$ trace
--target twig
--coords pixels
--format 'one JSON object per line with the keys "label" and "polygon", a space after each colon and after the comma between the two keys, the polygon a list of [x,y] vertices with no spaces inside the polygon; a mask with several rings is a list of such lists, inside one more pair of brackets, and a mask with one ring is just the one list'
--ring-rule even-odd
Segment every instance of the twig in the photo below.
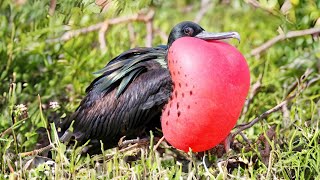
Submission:
{"label": "twig", "polygon": [[15,172],[14,169],[11,164],[9,159],[7,159],[7,163],[10,173],[14,173]]}
{"label": "twig", "polygon": [[185,6],[185,7],[181,9],[181,11],[183,14],[187,14],[191,12],[194,8],[195,5],[187,5],[189,6]]}
{"label": "twig", "polygon": [[312,84],[320,80],[320,75],[318,74],[317,76],[313,78],[309,81],[308,82],[307,87],[311,86]]}
{"label": "twig", "polygon": [[292,10],[292,5],[290,1],[291,0],[285,0],[282,5],[280,9],[281,13],[283,14],[287,14],[288,13],[291,8]]}
{"label": "twig", "polygon": [[56,0],[50,0],[49,14],[51,16],[53,16],[54,13],[56,8]]}
{"label": "twig", "polygon": [[20,126],[21,124],[22,123],[29,118],[27,117],[25,118],[24,118],[16,122],[10,127],[8,128],[4,131],[0,133],[0,138],[2,138],[6,135],[10,135],[16,127]]}
{"label": "twig", "polygon": [[49,150],[54,147],[52,146],[54,145],[50,144],[42,148],[33,150],[33,151],[26,152],[20,153],[18,154],[22,157],[29,156],[38,155],[38,154],[43,152],[44,151]]}
{"label": "twig", "polygon": [[251,142],[246,136],[243,132],[241,132],[239,133],[246,142],[247,142],[250,146]]}
{"label": "twig", "polygon": [[141,144],[137,143],[135,144],[134,144],[123,149],[119,150],[119,152],[124,153],[122,152],[126,152],[134,148],[139,146]]}
{"label": "twig", "polygon": [[121,148],[122,148],[131,144],[139,143],[141,140],[139,137],[135,139],[125,140],[124,141],[125,136],[121,138],[118,143],[118,147]]}
{"label": "twig", "polygon": [[281,109],[283,117],[283,123],[285,128],[287,128],[289,126],[290,120],[290,112],[287,104],[286,103],[283,107],[282,105],[282,109]]}
{"label": "twig", "polygon": [[129,47],[133,48],[134,47],[136,43],[135,42],[135,36],[136,36],[134,31],[134,27],[133,27],[132,23],[128,23],[127,27],[128,25],[128,30],[129,34],[130,44],[131,46]]}
{"label": "twig", "polygon": [[[140,147],[141,145],[147,143],[148,141],[148,139],[142,139],[136,138],[138,139],[127,140],[123,141],[123,138],[125,138],[124,136],[121,140],[120,138],[119,144],[118,142],[120,148],[126,146],[130,144],[134,144],[132,145],[119,150],[120,153],[126,152],[132,149]],[[156,145],[155,145],[153,150],[155,151],[160,144],[164,139],[164,136],[160,139],[159,140]],[[107,159],[111,159],[115,154],[109,154],[108,156],[107,154]]]}
{"label": "twig", "polygon": [[202,159],[202,163],[204,167],[206,172],[209,176],[209,177],[214,179],[214,178],[213,174],[211,174],[206,164],[205,157],[206,159],[206,155],[204,152],[204,155]]}
{"label": "twig", "polygon": [[101,7],[101,8],[105,7],[108,3],[111,3],[107,0],[95,0],[95,4]]}
{"label": "twig", "polygon": [[285,34],[280,34],[277,36],[269,40],[260,46],[252,50],[250,54],[253,56],[259,55],[260,54],[264,51],[271,47],[273,45],[278,42],[286,39],[293,38],[301,36],[310,35],[318,33],[320,33],[320,27],[315,27],[317,28],[313,28],[302,30],[294,31],[290,31]]}
{"label": "twig", "polygon": [[[131,150],[135,148],[137,148],[141,145],[139,143],[135,143],[137,144],[134,144],[125,148],[119,150],[120,153],[123,153]],[[112,158],[117,154],[115,153],[111,153],[113,154],[109,154],[105,155],[106,159],[106,160],[110,160]]]}
{"label": "twig", "polygon": [[246,114],[252,101],[255,96],[259,91],[262,85],[263,73],[259,75],[258,80],[250,87],[252,87],[247,100],[246,100],[242,113],[242,115]]}
{"label": "twig", "polygon": [[260,8],[260,3],[256,0],[247,0],[246,2],[251,5],[255,7],[256,8]]}
{"label": "twig", "polygon": [[283,105],[287,104],[290,101],[299,93],[295,93],[295,94],[288,97],[283,101],[279,104],[265,112],[260,115],[250,122],[245,124],[239,125],[237,126],[238,128],[236,132],[234,134],[233,132],[233,137],[234,137],[238,134],[244,130],[249,128],[253,126],[255,124],[262,119],[266,118],[269,115],[281,109]]}
{"label": "twig", "polygon": [[147,47],[151,47],[152,46],[153,36],[153,26],[152,17],[150,20],[146,22],[146,33],[147,31],[146,38],[146,42],[145,46]]}
{"label": "twig", "polygon": [[139,138],[135,139],[127,140],[123,141],[123,139],[120,139],[119,144],[118,142],[118,147],[121,148],[123,148],[131,144],[136,144],[140,145],[147,144],[149,142],[149,138],[144,138],[142,139]]}
{"label": "twig", "polygon": [[117,24],[126,23],[136,21],[148,22],[149,21],[152,19],[155,13],[154,10],[151,10],[147,12],[149,13],[138,13],[130,16],[122,17],[111,19],[106,20],[103,22],[98,23],[87,27],[75,30],[71,30],[63,34],[61,37],[53,39],[50,39],[45,42],[49,43],[54,43],[63,41],[67,41],[77,36],[91,32],[99,30],[104,26],[114,25]]}
{"label": "twig", "polygon": [[195,23],[199,23],[203,17],[207,12],[210,8],[211,2],[210,0],[202,0],[201,3],[201,7],[196,16],[194,20]]}
{"label": "twig", "polygon": [[11,133],[13,128],[13,126],[10,127],[4,131],[0,134],[0,138],[2,138],[6,135]]}
{"label": "twig", "polygon": [[[252,122],[242,124],[237,126],[237,130],[233,133],[232,138],[233,138],[238,134],[244,130],[245,130],[251,127],[261,120],[262,119],[266,118],[266,117],[275,112],[280,110],[280,109],[294,98],[300,93],[299,89],[296,88],[299,87],[301,86],[294,86],[297,87],[294,89],[297,90],[293,93],[291,92],[295,91],[293,89],[286,98],[286,99],[274,107],[268,110],[257,117],[251,121]],[[302,82],[310,75],[312,71],[311,69],[307,69],[305,72],[297,82],[296,80],[296,83],[302,85]]]}
{"label": "twig", "polygon": [[105,52],[106,51],[106,47],[105,34],[108,29],[109,25],[110,24],[106,23],[105,24],[104,23],[99,31],[99,38],[100,48],[102,52]]}
{"label": "twig", "polygon": [[271,9],[261,6],[260,2],[256,0],[246,0],[246,2],[250,5],[251,5],[256,8],[259,8],[265,11],[266,11],[271,14],[276,15],[277,15],[276,11],[274,11]]}
{"label": "twig", "polygon": [[156,151],[159,146],[161,143],[165,138],[166,137],[162,136],[154,147],[153,150],[154,151]]}
{"label": "twig", "polygon": [[160,29],[155,29],[154,32],[155,34],[159,35],[163,42],[166,42],[168,40],[168,36],[165,32]]}

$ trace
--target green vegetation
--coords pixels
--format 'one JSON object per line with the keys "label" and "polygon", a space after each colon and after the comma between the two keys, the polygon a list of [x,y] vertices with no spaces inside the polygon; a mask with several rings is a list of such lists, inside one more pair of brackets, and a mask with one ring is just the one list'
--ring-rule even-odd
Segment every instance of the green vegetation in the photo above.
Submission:
{"label": "green vegetation", "polygon": [[[258,55],[251,55],[252,50],[275,36],[292,31],[320,27],[320,1],[312,0],[270,0],[250,1],[252,4],[240,0],[224,1],[213,0],[202,6],[199,2],[187,0],[166,1],[162,0],[124,1],[110,1],[104,11],[91,0],[71,0],[57,1],[56,8],[49,5],[55,0],[1,0],[0,5],[0,165],[0,179],[14,178],[29,179],[38,177],[76,179],[130,179],[173,179],[188,178],[237,179],[241,178],[260,179],[320,179],[320,173],[320,82],[320,43],[319,32],[312,35],[303,35],[279,41]],[[161,151],[152,151],[152,142],[149,148],[136,148],[126,152],[122,152],[116,149],[107,150],[101,155],[83,157],[79,155],[81,147],[68,149],[64,144],[58,142],[54,131],[50,130],[53,147],[51,151],[52,160],[30,155],[21,154],[35,149],[39,134],[36,130],[42,127],[48,128],[52,126],[48,121],[61,116],[65,116],[74,111],[84,94],[84,90],[95,77],[92,73],[100,69],[113,57],[130,48],[146,45],[146,21],[133,21],[110,25],[104,35],[100,27],[93,31],[88,31],[88,27],[112,18],[121,17],[130,17],[139,12],[145,14],[150,10],[155,12],[152,22],[154,30],[152,45],[165,44],[167,35],[173,25],[184,20],[193,20],[198,16],[202,27],[209,31],[238,31],[241,35],[241,44],[231,41],[246,57],[251,70],[251,85],[261,82],[246,111],[241,117],[238,124],[250,121],[259,115],[283,101],[291,90],[293,85],[308,68],[313,72],[297,86],[298,95],[280,109],[243,132],[252,144],[247,143],[240,135],[235,137],[233,150],[221,157],[211,151],[207,152],[206,167],[202,162],[202,155],[178,153],[171,148],[161,144]],[[83,28],[83,33],[68,37],[63,34]],[[39,166],[33,165],[38,159],[47,161]],[[201,9],[205,12],[203,16],[199,16]],[[59,102],[57,106],[51,102]]]}

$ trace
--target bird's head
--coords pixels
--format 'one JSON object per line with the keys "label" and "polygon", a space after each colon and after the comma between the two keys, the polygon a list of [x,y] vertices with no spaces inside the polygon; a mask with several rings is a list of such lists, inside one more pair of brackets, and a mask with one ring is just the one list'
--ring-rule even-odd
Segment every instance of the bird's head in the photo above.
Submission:
{"label": "bird's head", "polygon": [[168,40],[168,46],[170,47],[174,41],[182,37],[193,37],[205,40],[218,40],[232,38],[236,38],[239,42],[240,40],[240,35],[236,32],[229,32],[213,33],[207,32],[199,25],[193,22],[189,21],[184,21],[174,26],[170,33]]}

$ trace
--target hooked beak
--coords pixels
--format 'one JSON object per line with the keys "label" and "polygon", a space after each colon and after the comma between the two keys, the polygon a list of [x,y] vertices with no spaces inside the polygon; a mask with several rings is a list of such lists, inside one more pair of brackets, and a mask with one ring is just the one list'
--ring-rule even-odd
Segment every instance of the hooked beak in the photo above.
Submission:
{"label": "hooked beak", "polygon": [[220,40],[225,39],[234,38],[238,40],[240,43],[240,36],[238,32],[226,32],[216,33],[212,33],[204,31],[202,31],[202,32],[196,35],[195,37],[200,39],[207,40]]}

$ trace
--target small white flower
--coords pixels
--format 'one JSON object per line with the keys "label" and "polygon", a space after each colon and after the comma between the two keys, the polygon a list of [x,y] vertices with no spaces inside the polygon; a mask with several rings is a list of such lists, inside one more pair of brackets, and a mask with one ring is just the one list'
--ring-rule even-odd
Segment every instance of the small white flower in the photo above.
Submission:
{"label": "small white flower", "polygon": [[17,111],[22,112],[27,111],[27,107],[23,104],[18,104],[20,105],[16,105],[16,107]]}
{"label": "small white flower", "polygon": [[56,109],[60,108],[59,103],[55,101],[53,101],[49,103],[50,108],[52,109]]}
{"label": "small white flower", "polygon": [[22,104],[17,105],[15,106],[15,110],[14,111],[16,116],[21,116],[19,119],[27,118],[28,116],[28,107],[27,109],[26,105]]}

